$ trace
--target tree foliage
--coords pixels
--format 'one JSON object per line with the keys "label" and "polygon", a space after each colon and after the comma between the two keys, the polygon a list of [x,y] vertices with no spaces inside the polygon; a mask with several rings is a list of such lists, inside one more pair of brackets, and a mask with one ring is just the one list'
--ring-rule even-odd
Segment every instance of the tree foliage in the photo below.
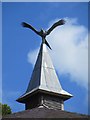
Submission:
{"label": "tree foliage", "polygon": [[2,104],[0,102],[0,117],[2,114]]}
{"label": "tree foliage", "polygon": [[9,114],[13,113],[12,112],[10,106],[9,106],[6,104],[1,104],[0,102],[0,115],[2,113],[3,116]]}

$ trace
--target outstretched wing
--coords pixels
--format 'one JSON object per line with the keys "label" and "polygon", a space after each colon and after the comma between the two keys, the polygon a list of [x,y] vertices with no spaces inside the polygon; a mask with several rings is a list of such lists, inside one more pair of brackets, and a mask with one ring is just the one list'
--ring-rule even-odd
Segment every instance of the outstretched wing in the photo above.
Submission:
{"label": "outstretched wing", "polygon": [[46,34],[49,35],[52,30],[56,27],[60,25],[61,25],[65,24],[65,20],[62,19],[57,22],[53,24],[51,28],[47,30]]}
{"label": "outstretched wing", "polygon": [[39,33],[40,32],[35,29],[35,28],[28,24],[24,22],[22,22],[22,26],[28,28],[32,30],[37,34],[40,35]]}

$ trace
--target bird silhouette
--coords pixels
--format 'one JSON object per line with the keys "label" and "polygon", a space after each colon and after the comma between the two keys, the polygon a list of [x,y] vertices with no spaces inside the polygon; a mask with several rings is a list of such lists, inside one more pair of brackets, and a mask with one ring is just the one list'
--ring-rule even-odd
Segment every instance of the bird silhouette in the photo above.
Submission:
{"label": "bird silhouette", "polygon": [[50,34],[57,26],[64,25],[65,24],[65,20],[62,19],[60,20],[55,23],[46,31],[42,29],[39,31],[38,31],[33,27],[29,24],[25,22],[22,22],[22,26],[26,28],[28,28],[32,30],[38,35],[42,37],[42,43],[44,43],[51,49],[50,45],[49,44],[46,39],[46,36]]}

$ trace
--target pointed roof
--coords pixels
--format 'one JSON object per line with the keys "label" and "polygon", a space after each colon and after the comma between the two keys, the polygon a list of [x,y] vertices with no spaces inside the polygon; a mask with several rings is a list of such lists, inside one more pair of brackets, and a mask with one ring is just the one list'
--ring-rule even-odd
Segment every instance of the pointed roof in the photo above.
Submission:
{"label": "pointed roof", "polygon": [[46,47],[46,44],[42,43],[40,49],[36,63],[32,74],[31,79],[25,94],[23,95],[19,98],[18,98],[17,102],[18,100],[19,102],[24,98],[29,95],[38,90],[41,90],[45,92],[59,95],[65,98],[64,99],[64,100],[69,99],[71,96],[72,98],[72,95],[64,90],[62,88],[59,80],[56,73],[50,57],[48,51]]}

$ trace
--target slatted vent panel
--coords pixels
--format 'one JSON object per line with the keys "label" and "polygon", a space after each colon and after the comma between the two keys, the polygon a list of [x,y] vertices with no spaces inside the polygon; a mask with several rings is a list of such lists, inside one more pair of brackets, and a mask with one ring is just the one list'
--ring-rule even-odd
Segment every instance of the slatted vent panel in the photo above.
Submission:
{"label": "slatted vent panel", "polygon": [[44,105],[50,108],[58,109],[62,110],[62,102],[58,102],[49,100],[44,100],[43,103]]}

